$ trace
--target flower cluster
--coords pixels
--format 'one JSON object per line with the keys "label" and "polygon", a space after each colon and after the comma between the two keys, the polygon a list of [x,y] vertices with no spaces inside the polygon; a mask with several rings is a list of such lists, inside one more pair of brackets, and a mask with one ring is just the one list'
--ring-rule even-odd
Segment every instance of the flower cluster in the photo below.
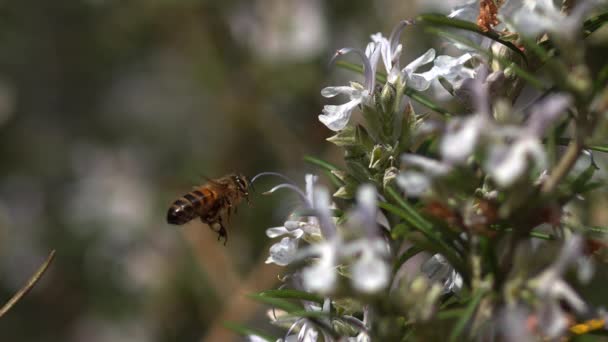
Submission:
{"label": "flower cluster", "polygon": [[[585,1],[573,7],[567,0],[561,8],[550,0],[484,2],[476,27],[470,0],[446,16],[428,15],[399,22],[387,38],[380,33],[373,34],[365,49],[345,48],[338,50],[331,61],[351,52],[360,58],[363,82],[323,88],[321,95],[327,98],[346,96],[347,103],[325,106],[318,120],[335,133],[327,140],[345,152],[342,167],[314,159],[327,173],[330,186],[321,184],[317,176],[306,174],[304,190],[291,181],[277,185],[267,193],[286,188],[298,193],[302,203],[280,227],[269,228],[265,234],[274,241],[267,262],[287,267],[281,288],[274,291],[272,323],[288,329],[282,340],[315,341],[352,341],[463,338],[485,340],[555,339],[602,329],[607,319],[602,309],[584,300],[576,286],[593,280],[594,255],[603,253],[606,228],[591,226],[585,216],[576,216],[587,195],[603,183],[598,182],[591,149],[602,150],[594,142],[608,110],[608,87],[592,78],[584,53],[588,48],[584,38],[608,20],[606,13],[589,19],[590,14],[602,8],[603,1]],[[432,48],[402,67],[402,31],[421,26],[449,41],[442,45],[451,54],[439,55]],[[577,280],[566,276],[575,264],[579,272]],[[591,317],[594,324],[585,327]]]}

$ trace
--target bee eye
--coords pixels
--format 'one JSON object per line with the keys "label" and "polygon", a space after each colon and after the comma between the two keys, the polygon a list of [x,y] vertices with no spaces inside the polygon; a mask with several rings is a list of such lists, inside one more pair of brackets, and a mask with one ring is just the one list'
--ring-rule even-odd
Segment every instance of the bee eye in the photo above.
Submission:
{"label": "bee eye", "polygon": [[244,181],[241,177],[237,176],[235,176],[235,180],[237,184],[239,187],[240,191],[246,193],[246,185]]}

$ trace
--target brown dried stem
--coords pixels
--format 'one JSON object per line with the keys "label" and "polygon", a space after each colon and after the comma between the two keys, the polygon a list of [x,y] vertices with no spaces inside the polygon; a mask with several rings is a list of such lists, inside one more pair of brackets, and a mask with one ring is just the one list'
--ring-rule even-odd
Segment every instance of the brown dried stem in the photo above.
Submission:
{"label": "brown dried stem", "polygon": [[19,290],[0,310],[0,318],[4,316],[20,299],[28,293],[41,278],[48,268],[54,259],[55,254],[55,250],[52,250],[48,256],[46,260],[39,268],[34,275],[32,275],[24,287]]}

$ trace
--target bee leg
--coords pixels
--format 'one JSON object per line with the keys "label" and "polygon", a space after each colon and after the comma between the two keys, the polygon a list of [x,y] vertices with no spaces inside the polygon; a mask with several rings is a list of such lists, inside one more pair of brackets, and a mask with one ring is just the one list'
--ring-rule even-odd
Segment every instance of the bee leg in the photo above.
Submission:
{"label": "bee leg", "polygon": [[226,245],[227,241],[227,231],[224,226],[222,222],[221,217],[218,222],[220,226],[220,228],[218,232],[218,240],[219,242],[221,238],[224,238],[224,246]]}
{"label": "bee leg", "polygon": [[201,217],[201,221],[209,226],[209,228],[213,231],[217,233],[219,232],[220,228],[216,228],[216,223],[218,222],[209,222],[211,221],[205,218]]}
{"label": "bee leg", "polygon": [[226,217],[228,221],[229,222],[230,222],[231,214],[232,210],[236,208],[234,206],[233,208],[232,202],[228,199],[226,199],[228,210],[227,208],[227,213]]}

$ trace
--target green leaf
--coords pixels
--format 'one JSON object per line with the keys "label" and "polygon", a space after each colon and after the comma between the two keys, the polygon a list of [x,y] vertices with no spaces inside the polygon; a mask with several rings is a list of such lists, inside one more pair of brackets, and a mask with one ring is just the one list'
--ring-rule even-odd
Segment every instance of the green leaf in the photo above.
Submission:
{"label": "green leaf", "polygon": [[476,293],[465,309],[452,331],[452,333],[450,336],[450,341],[457,341],[462,332],[473,315],[479,303],[483,297],[484,293],[483,291],[478,291],[480,292]]}
{"label": "green leaf", "polygon": [[325,139],[328,141],[340,147],[347,146],[353,146],[357,145],[355,134],[355,128],[351,126],[347,126],[343,129],[332,136]]}
{"label": "green leaf", "polygon": [[291,289],[277,289],[275,290],[268,290],[258,293],[259,296],[273,298],[292,299],[296,299],[309,301],[314,302],[321,304],[325,301],[323,298],[317,295],[302,291]]}
{"label": "green leaf", "polygon": [[239,334],[244,336],[253,335],[257,336],[267,341],[272,342],[276,341],[278,338],[271,335],[263,332],[256,329],[250,328],[241,324],[229,321],[222,322],[225,327]]}
{"label": "green leaf", "polygon": [[604,12],[585,21],[583,27],[584,27],[585,35],[587,36],[594,32],[604,25],[608,20],[608,12]]}
{"label": "green leaf", "polygon": [[415,226],[423,230],[428,230],[432,229],[432,224],[421,216],[409,203],[392,188],[388,187],[387,191],[396,203],[403,209],[404,209],[408,216]]}
{"label": "green leaf", "polygon": [[379,201],[378,206],[400,217],[413,227],[421,232],[428,239],[432,246],[427,246],[426,249],[430,248],[442,254],[459,273],[465,278],[468,273],[464,264],[459,256],[457,251],[454,247],[444,240],[440,232],[434,229],[432,224],[424,218],[391,187],[385,189],[389,195],[399,206],[399,208],[389,203]]}
{"label": "green leaf", "polygon": [[461,317],[465,310],[461,308],[457,309],[453,309],[443,310],[437,313],[437,318],[440,320],[444,320],[453,319]]}
{"label": "green leaf", "polygon": [[410,97],[413,100],[417,102],[422,105],[423,105],[432,110],[445,116],[451,116],[451,113],[447,110],[441,107],[420,92],[409,87],[407,87],[404,93]]}
{"label": "green leaf", "polygon": [[505,41],[501,39],[499,34],[494,31],[490,31],[484,32],[474,23],[467,21],[454,18],[450,18],[440,14],[424,14],[417,17],[417,22],[431,24],[434,26],[442,26],[465,30],[476,33],[491,39],[504,45],[522,57],[525,63],[528,64],[525,54],[510,42]]}
{"label": "green leaf", "polygon": [[575,178],[571,185],[572,190],[576,193],[580,194],[583,192],[582,191],[591,179],[598,168],[594,163],[590,163],[590,165],[582,172]]}
{"label": "green leaf", "polygon": [[431,27],[428,27],[426,30],[431,33],[447,39],[455,41],[470,48],[474,49],[479,53],[489,58],[496,59],[507,68],[511,68],[513,72],[536,88],[545,91],[547,88],[542,81],[509,59],[496,55],[468,39],[454,34]]}
{"label": "green leaf", "polygon": [[338,170],[338,168],[334,165],[321,159],[309,155],[305,155],[303,159],[307,162],[313,165],[318,166],[326,170],[330,171],[334,170]]}
{"label": "green leaf", "polygon": [[324,319],[332,317],[331,313],[327,312],[319,311],[312,311],[300,310],[302,311],[297,311],[291,312],[287,315],[280,317],[283,318],[301,318],[299,317],[313,318]]}
{"label": "green leaf", "polygon": [[590,232],[604,234],[608,234],[608,227],[606,226],[584,226],[580,229]]}
{"label": "green leaf", "polygon": [[604,65],[597,75],[598,75],[594,83],[594,91],[597,92],[601,90],[608,82],[608,64]]}
{"label": "green leaf", "polygon": [[303,307],[281,298],[276,298],[263,296],[259,294],[251,294],[247,296],[252,299],[257,301],[288,312],[288,313],[303,310]]}
{"label": "green leaf", "polygon": [[[608,145],[585,145],[584,148],[600,152],[607,153],[608,153]],[[567,145],[571,142],[571,138],[559,138],[558,141],[560,145]]]}

